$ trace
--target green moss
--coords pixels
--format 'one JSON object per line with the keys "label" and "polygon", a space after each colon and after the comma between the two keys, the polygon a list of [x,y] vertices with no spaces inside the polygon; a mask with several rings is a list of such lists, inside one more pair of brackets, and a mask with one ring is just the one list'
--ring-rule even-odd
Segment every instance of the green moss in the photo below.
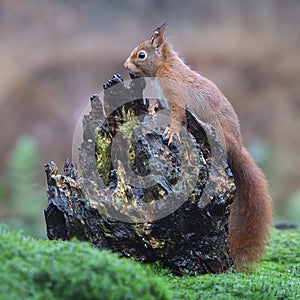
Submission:
{"label": "green moss", "polygon": [[135,153],[135,148],[131,145],[130,144],[128,151],[128,158],[130,163],[132,164],[134,163],[136,158]]}
{"label": "green moss", "polygon": [[77,241],[68,242],[35,240],[9,230],[2,226],[0,230],[0,261],[1,265],[0,282],[0,299],[182,299],[186,300],[193,299],[229,299],[264,299],[268,300],[277,299],[300,299],[300,230],[279,231],[273,230],[267,253],[261,264],[255,272],[251,274],[237,273],[231,272],[219,275],[202,275],[194,277],[183,276],[179,278],[157,264],[152,265],[149,271],[149,266],[141,265],[128,259],[121,259],[116,255],[94,249],[86,243],[81,243]]}
{"label": "green moss", "polygon": [[[111,169],[111,156],[112,138],[109,134],[102,132],[97,128],[95,132],[96,140],[95,138],[96,144],[96,148],[95,150],[97,162],[97,170],[99,174],[103,180],[105,184],[109,184],[109,177]],[[134,129],[139,122],[138,118],[136,117],[134,113],[131,109],[125,110],[125,107],[122,107],[121,116],[116,116],[118,130],[127,143],[129,148],[131,144],[131,139]],[[127,151],[132,161],[134,158],[134,152]]]}
{"label": "green moss", "polygon": [[120,122],[118,122],[118,129],[121,133],[124,139],[125,139],[128,141],[128,145],[132,145],[130,141],[133,133],[134,128],[136,127],[139,122],[139,121],[132,109],[128,109],[126,113],[125,107],[122,107],[122,112],[121,110],[122,115],[120,119]]}
{"label": "green moss", "polygon": [[88,244],[76,241],[69,242],[36,240],[25,237],[19,233],[9,230],[5,226],[0,226],[0,262],[1,266],[0,281],[0,299],[54,299],[122,299],[171,299],[170,294],[167,289],[156,276],[151,275],[148,269],[129,259],[122,259],[114,254],[94,249]]}
{"label": "green moss", "polygon": [[95,151],[97,160],[97,170],[99,174],[103,180],[105,184],[109,184],[109,178],[111,167],[111,153],[110,153],[112,141],[111,137],[108,134],[100,132],[99,129],[96,129],[96,147]]}
{"label": "green moss", "polygon": [[194,277],[177,277],[164,270],[159,267],[153,267],[154,273],[160,275],[163,279],[168,281],[170,288],[175,291],[174,299],[211,299],[222,299],[226,300],[239,299],[264,299],[268,300],[277,299],[300,299],[300,230],[281,231],[273,230],[271,239],[268,247],[267,254],[258,268],[253,274],[237,273],[230,273],[218,275],[205,275]]}

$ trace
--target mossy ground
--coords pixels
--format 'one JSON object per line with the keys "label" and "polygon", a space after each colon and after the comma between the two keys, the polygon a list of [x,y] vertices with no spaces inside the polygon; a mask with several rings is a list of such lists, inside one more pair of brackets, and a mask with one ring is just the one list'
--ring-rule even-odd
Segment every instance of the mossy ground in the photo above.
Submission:
{"label": "mossy ground", "polygon": [[250,274],[230,272],[226,274],[216,275],[205,275],[194,277],[184,277],[180,278],[172,275],[167,271],[163,270],[158,267],[154,268],[156,275],[160,275],[174,292],[174,299],[219,299],[229,300],[236,299],[264,299],[268,300],[275,299],[300,299],[300,230],[292,230],[284,231],[272,230],[272,236],[267,250],[267,254],[254,272]]}
{"label": "mossy ground", "polygon": [[0,226],[0,262],[1,266],[0,279],[0,300],[31,299],[38,300],[81,299],[109,299],[113,300],[140,299],[171,299],[167,286],[157,277],[151,274],[148,267],[140,265],[130,259],[120,258],[115,254],[93,249],[89,244],[76,241],[71,242],[36,240],[24,236],[19,233],[9,230],[4,226]]}
{"label": "mossy ground", "polygon": [[279,299],[300,299],[300,230],[279,231],[273,230],[271,239],[266,256],[256,271],[251,274],[229,272],[221,275],[204,275],[192,277],[176,277],[167,270],[163,269],[157,264],[150,266],[141,265],[129,259],[121,259],[115,254],[94,249],[86,243],[75,241],[68,242],[36,240],[10,230],[5,226],[0,226],[0,261],[1,265],[0,282],[0,299],[160,299]]}

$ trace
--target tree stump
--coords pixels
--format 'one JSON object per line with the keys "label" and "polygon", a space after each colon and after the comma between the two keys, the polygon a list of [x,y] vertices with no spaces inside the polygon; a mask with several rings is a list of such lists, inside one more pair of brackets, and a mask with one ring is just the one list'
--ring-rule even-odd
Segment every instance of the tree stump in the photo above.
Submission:
{"label": "tree stump", "polygon": [[133,77],[129,84],[125,84],[118,74],[104,85],[104,96],[94,95],[90,98],[91,106],[89,113],[85,115],[82,122],[83,132],[75,169],[70,161],[66,161],[63,175],[58,175],[58,169],[53,161],[45,165],[48,188],[48,205],[45,211],[48,238],[69,240],[74,237],[84,241],[88,241],[97,248],[115,251],[144,263],[159,261],[177,275],[187,274],[222,273],[234,265],[229,249],[228,221],[230,205],[233,200],[235,187],[232,174],[228,166],[224,149],[212,127],[202,122],[190,108],[186,106],[187,124],[183,129],[181,140],[169,144],[163,133],[169,116],[161,107],[155,120],[148,115],[148,108],[151,100],[144,97],[143,92],[147,84],[146,80]]}

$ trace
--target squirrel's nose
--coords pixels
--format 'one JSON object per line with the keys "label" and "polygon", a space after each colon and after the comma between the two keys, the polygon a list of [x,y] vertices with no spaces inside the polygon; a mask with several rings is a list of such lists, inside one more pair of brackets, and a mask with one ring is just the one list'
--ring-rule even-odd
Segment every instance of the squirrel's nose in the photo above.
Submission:
{"label": "squirrel's nose", "polygon": [[130,59],[127,59],[125,63],[124,62],[124,67],[128,70],[132,72],[136,71],[137,67],[135,64],[130,61]]}

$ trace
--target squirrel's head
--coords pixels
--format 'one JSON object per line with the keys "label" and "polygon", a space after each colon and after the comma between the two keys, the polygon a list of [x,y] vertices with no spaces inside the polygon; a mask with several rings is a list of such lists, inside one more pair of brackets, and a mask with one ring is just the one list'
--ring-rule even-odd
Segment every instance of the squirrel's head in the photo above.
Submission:
{"label": "squirrel's head", "polygon": [[166,41],[164,35],[165,23],[153,31],[154,32],[150,39],[142,42],[132,51],[130,55],[127,59],[124,65],[126,69],[130,72],[135,74],[141,76],[155,77],[155,75],[159,66],[160,62],[164,59],[165,53],[164,49],[166,45]]}

